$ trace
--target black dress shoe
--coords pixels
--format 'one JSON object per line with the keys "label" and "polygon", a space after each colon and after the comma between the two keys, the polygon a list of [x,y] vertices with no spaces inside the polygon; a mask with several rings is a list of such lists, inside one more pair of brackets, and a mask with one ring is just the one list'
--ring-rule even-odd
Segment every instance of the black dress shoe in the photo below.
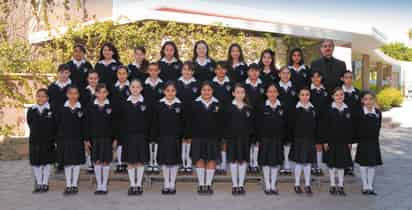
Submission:
{"label": "black dress shoe", "polygon": [[344,175],[350,176],[354,176],[355,175],[352,167],[344,169]]}
{"label": "black dress shoe", "polygon": [[168,194],[173,195],[177,194],[176,193],[176,189],[174,188],[175,189],[170,189],[168,190]]}
{"label": "black dress shoe", "polygon": [[237,187],[232,187],[232,195],[237,195],[238,191]]}
{"label": "black dress shoe", "polygon": [[31,192],[34,194],[42,192],[42,186],[40,185],[35,185],[34,190]]}
{"label": "black dress shoe", "polygon": [[214,192],[214,191],[212,186],[207,186],[207,190],[206,190],[208,194],[212,195]]}
{"label": "black dress shoe", "polygon": [[338,190],[337,191],[339,196],[346,196],[346,194],[344,190],[344,187],[338,187]]}
{"label": "black dress shoe", "polygon": [[294,189],[295,193],[298,194],[302,194],[302,190],[300,186],[295,186]]}
{"label": "black dress shoe", "polygon": [[73,194],[77,194],[79,190],[78,191],[78,187],[72,187],[71,190],[72,195]]}
{"label": "black dress shoe", "polygon": [[128,195],[131,196],[136,194],[135,187],[129,187],[128,191]]}
{"label": "black dress shoe", "polygon": [[143,193],[143,188],[141,187],[135,187],[135,189],[134,189],[136,193],[136,195],[142,195]]}
{"label": "black dress shoe", "polygon": [[279,190],[273,189],[271,191],[272,196],[273,195],[278,195],[279,194],[278,191]]}
{"label": "black dress shoe", "polygon": [[243,187],[239,187],[239,195],[245,195],[246,193],[245,188]]}
{"label": "black dress shoe", "polygon": [[48,192],[49,190],[49,186],[47,185],[42,185],[41,188],[42,192]]}
{"label": "black dress shoe", "polygon": [[71,187],[66,187],[63,193],[63,195],[69,195],[73,192],[72,191]]}
{"label": "black dress shoe", "polygon": [[320,168],[317,169],[318,176],[324,176],[323,170]]}
{"label": "black dress shoe", "polygon": [[361,190],[362,195],[369,195],[369,190]]}
{"label": "black dress shoe", "polygon": [[306,186],[304,189],[305,193],[309,195],[312,195],[313,194],[311,186]]}
{"label": "black dress shoe", "polygon": [[202,186],[198,186],[197,188],[197,192],[198,194],[202,194],[202,188],[203,190]]}
{"label": "black dress shoe", "polygon": [[161,192],[163,196],[164,195],[167,195],[169,193],[169,189],[163,188]]}
{"label": "black dress shoe", "polygon": [[265,195],[271,195],[272,194],[272,190],[266,189],[264,191]]}
{"label": "black dress shoe", "polygon": [[378,194],[373,190],[368,190],[368,195],[372,195],[377,196]]}
{"label": "black dress shoe", "polygon": [[94,193],[94,195],[101,195],[102,193],[102,191],[100,190],[96,190]]}
{"label": "black dress shoe", "polygon": [[337,188],[335,186],[331,186],[329,189],[329,193],[332,195],[337,195]]}

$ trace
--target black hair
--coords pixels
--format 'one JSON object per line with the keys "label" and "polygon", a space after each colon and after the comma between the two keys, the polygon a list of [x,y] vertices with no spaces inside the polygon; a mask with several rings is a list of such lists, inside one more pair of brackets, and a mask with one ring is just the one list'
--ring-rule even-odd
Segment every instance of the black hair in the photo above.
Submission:
{"label": "black hair", "polygon": [[361,92],[361,98],[363,98],[367,95],[369,95],[373,97],[373,98],[377,98],[376,97],[375,91],[374,93],[372,90],[365,90]]}
{"label": "black hair", "polygon": [[102,83],[98,83],[96,87],[96,92],[98,92],[102,89],[104,89],[108,90],[106,84]]}
{"label": "black hair", "polygon": [[70,69],[69,65],[65,64],[60,64],[58,67],[58,72],[67,71],[65,70],[70,71]]}
{"label": "black hair", "polygon": [[300,48],[296,48],[292,49],[289,55],[289,65],[293,65],[294,63],[293,59],[293,55],[295,52],[299,52],[300,56],[301,56],[301,60],[299,61],[299,65],[303,65],[304,63],[304,59],[303,50]]}
{"label": "black hair", "polygon": [[150,62],[148,65],[148,67],[152,66],[156,66],[159,70],[160,68],[160,66],[158,62]]}
{"label": "black hair", "polygon": [[69,85],[66,91],[66,93],[73,89],[77,90],[78,93],[80,93],[79,87],[77,85],[73,84],[72,84],[70,85]]}
{"label": "black hair", "polygon": [[276,70],[275,62],[276,64],[275,57],[275,52],[270,49],[266,49],[263,51],[262,52],[258,63],[261,69],[263,70],[265,66],[264,66],[263,62],[263,58],[265,54],[270,54],[272,60],[270,65],[270,69],[272,70]]}
{"label": "black hair", "polygon": [[197,50],[198,45],[202,44],[205,45],[206,49],[206,57],[209,58],[209,47],[207,43],[205,42],[207,41],[201,40],[200,40],[196,42],[194,46],[193,56],[192,60],[194,63],[197,57],[198,57],[197,53],[196,49]]}
{"label": "black hair", "polygon": [[259,71],[259,69],[260,69],[258,64],[254,63],[251,63],[248,67],[248,71],[251,70],[255,70]]}
{"label": "black hair", "polygon": [[337,87],[332,90],[332,94],[333,96],[336,92],[340,91],[344,91],[342,87],[339,86]]}
{"label": "black hair", "polygon": [[353,78],[353,72],[349,70],[347,70],[343,72],[341,76],[341,77],[345,77],[343,76],[348,73],[352,75]]}
{"label": "black hair", "polygon": [[265,93],[267,93],[267,92],[270,87],[274,87],[277,91],[278,93],[279,91],[277,86],[274,82],[270,82],[270,83],[266,85],[265,89]]}
{"label": "black hair", "polygon": [[45,88],[41,88],[36,91],[36,95],[40,93],[44,93],[46,96],[50,96],[48,94],[48,90]]}
{"label": "black hair", "polygon": [[132,78],[134,79],[130,80],[130,84],[129,88],[130,88],[132,83],[134,82],[138,82],[140,85],[140,86],[144,87],[143,86],[142,82],[138,79],[136,78]]}
{"label": "black hair", "polygon": [[164,51],[167,45],[171,45],[174,49],[174,55],[173,55],[179,62],[180,60],[180,59],[178,51],[176,44],[172,41],[167,41],[162,45],[160,53],[162,59],[163,57],[164,59],[165,55]]}
{"label": "black hair", "polygon": [[217,61],[216,64],[215,68],[218,68],[219,67],[227,70],[228,68],[228,63],[225,61]]}
{"label": "black hair", "polygon": [[233,43],[229,46],[228,51],[227,61],[229,66],[231,67],[233,64],[233,60],[231,56],[231,52],[234,47],[235,49],[235,47],[239,49],[240,54],[239,58],[239,62],[244,62],[244,58],[243,53],[241,46],[237,43]]}
{"label": "black hair", "polygon": [[321,78],[321,83],[324,83],[325,78],[324,77],[323,73],[320,71],[315,70],[315,72],[314,70],[311,74],[311,78],[312,78],[316,75],[314,74],[318,74]]}
{"label": "black hair", "polygon": [[146,50],[144,46],[138,46],[134,48],[134,52],[139,51],[143,52],[143,54],[146,54]]}
{"label": "black hair", "polygon": [[279,70],[278,74],[279,73],[280,73],[285,70],[288,70],[290,73],[290,68],[289,70],[288,66],[282,66]]}
{"label": "black hair", "polygon": [[246,106],[251,107],[251,104],[245,87],[242,83],[236,83],[233,88],[232,92],[234,93],[237,88],[242,88],[245,92],[245,96],[243,102],[244,102]]}
{"label": "black hair", "polygon": [[207,80],[202,82],[200,90],[204,88],[202,87],[209,86],[212,90],[213,91],[214,91],[214,87],[213,83]]}
{"label": "black hair", "polygon": [[91,74],[97,74],[99,77],[99,73],[95,70],[93,69],[87,72],[87,77]]}
{"label": "black hair", "polygon": [[75,44],[73,48],[74,49],[78,48],[79,49],[85,54],[86,53],[86,49],[84,45],[80,44]]}
{"label": "black hair", "polygon": [[165,84],[163,89],[166,90],[166,88],[170,86],[174,87],[174,88],[177,92],[177,87],[176,82],[169,80],[165,83]]}
{"label": "black hair", "polygon": [[[191,71],[194,71],[194,66],[192,61],[185,61],[183,64],[183,66],[187,66]],[[182,69],[183,71],[183,68]]]}
{"label": "black hair", "polygon": [[299,95],[302,91],[308,91],[310,95],[311,93],[311,92],[309,88],[305,86],[306,87],[302,87],[299,91]]}
{"label": "black hair", "polygon": [[122,69],[126,70],[127,74],[128,72],[128,67],[123,65],[121,65],[117,67],[116,70],[116,71],[120,71],[118,70]]}
{"label": "black hair", "polygon": [[104,48],[107,47],[113,52],[112,58],[118,62],[119,64],[120,60],[120,57],[117,49],[112,43],[108,42],[103,44],[100,50],[100,55],[99,60],[104,60],[103,51]]}
{"label": "black hair", "polygon": [[[142,62],[141,67],[141,68],[144,73],[147,69],[147,65],[148,67],[149,62],[145,57]],[[146,54],[146,50],[144,46],[138,46],[134,48],[134,52],[139,51],[140,51],[144,54]]]}

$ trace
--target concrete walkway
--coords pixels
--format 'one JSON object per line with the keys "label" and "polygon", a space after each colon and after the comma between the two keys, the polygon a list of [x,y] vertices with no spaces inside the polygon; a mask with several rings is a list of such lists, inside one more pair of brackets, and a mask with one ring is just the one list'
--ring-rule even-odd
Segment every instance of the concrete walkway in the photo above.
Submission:
{"label": "concrete walkway", "polygon": [[390,110],[382,113],[383,117],[391,117],[394,122],[400,122],[402,127],[412,128],[412,99],[406,99],[405,97],[405,100],[401,107],[395,107]]}
{"label": "concrete walkway", "polygon": [[230,183],[217,183],[215,187],[215,194],[211,196],[198,196],[195,191],[196,185],[192,183],[178,183],[176,196],[162,196],[160,193],[161,183],[154,183],[152,188],[146,190],[142,197],[127,197],[127,192],[128,182],[113,181],[110,183],[108,196],[93,196],[94,187],[87,181],[81,181],[80,186],[80,193],[76,196],[65,197],[61,195],[65,182],[56,180],[51,182],[51,192],[44,194],[31,195],[33,179],[30,168],[28,166],[28,161],[0,161],[0,209],[4,210],[13,209],[28,209],[55,210],[76,209],[89,210],[119,209],[123,210],[132,209],[163,209],[168,210],[181,209],[197,209],[201,210],[214,209],[231,209],[236,210],[251,209],[255,210],[266,209],[270,210],[277,209],[300,210],[331,209],[335,210],[354,209],[369,209],[373,210],[384,209],[412,209],[412,202],[411,198],[412,190],[412,136],[412,129],[404,128],[400,128],[393,130],[383,129],[381,138],[384,166],[377,169],[376,190],[380,194],[376,197],[361,196],[359,179],[346,184],[347,197],[333,197],[328,194],[328,183],[323,183],[320,188],[314,186],[314,195],[310,197],[304,195],[298,196],[293,193],[292,183],[279,183],[280,196],[265,196],[258,183],[250,183],[246,184],[247,195],[242,197],[233,197],[230,192],[231,188]]}

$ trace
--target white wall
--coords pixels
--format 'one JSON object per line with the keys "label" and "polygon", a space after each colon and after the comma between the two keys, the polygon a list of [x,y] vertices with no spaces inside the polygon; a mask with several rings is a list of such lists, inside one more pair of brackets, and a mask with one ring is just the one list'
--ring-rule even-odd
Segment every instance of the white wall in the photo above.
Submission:
{"label": "white wall", "polygon": [[348,70],[352,70],[352,49],[350,48],[338,46],[335,46],[335,49],[333,55],[334,57],[339,59],[345,62]]}

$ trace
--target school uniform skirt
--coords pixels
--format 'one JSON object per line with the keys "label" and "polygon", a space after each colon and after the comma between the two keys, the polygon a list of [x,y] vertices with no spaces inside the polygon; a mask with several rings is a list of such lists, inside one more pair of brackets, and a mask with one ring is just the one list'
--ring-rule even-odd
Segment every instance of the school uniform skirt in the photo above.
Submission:
{"label": "school uniform skirt", "polygon": [[56,158],[55,146],[53,142],[47,143],[35,143],[31,141],[29,144],[29,156],[30,164],[35,166],[42,165],[50,164],[55,162]]}
{"label": "school uniform skirt", "polygon": [[159,142],[157,160],[160,165],[177,165],[181,162],[179,148],[180,148],[179,144],[181,141],[177,138],[173,136],[167,136],[165,137],[160,137]]}
{"label": "school uniform skirt", "polygon": [[57,143],[57,155],[56,155],[58,163],[64,166],[75,165],[80,165],[85,163],[85,154],[84,145],[83,141],[82,141],[78,139],[59,139]]}
{"label": "school uniform skirt", "polygon": [[313,163],[316,157],[316,148],[315,143],[313,139],[305,138],[296,138],[292,144],[290,153],[289,154],[289,159],[297,163],[302,164],[306,164]]}
{"label": "school uniform skirt", "polygon": [[324,162],[329,168],[335,168],[342,169],[353,166],[353,163],[350,150],[348,146],[349,145],[344,143],[340,143],[338,144],[328,144],[328,150],[325,151],[323,156]]}
{"label": "school uniform skirt", "polygon": [[146,163],[148,160],[148,148],[145,136],[142,134],[127,134],[124,139],[122,149],[122,158],[125,162],[132,163]]}
{"label": "school uniform skirt", "polygon": [[227,149],[227,158],[229,162],[242,161],[249,161],[250,157],[250,139],[249,135],[244,137],[237,137],[229,139],[228,138]]}
{"label": "school uniform skirt", "polygon": [[200,160],[209,161],[215,161],[217,160],[218,152],[218,141],[217,139],[209,138],[193,138],[192,142],[191,151],[191,157],[194,162],[196,162]]}
{"label": "school uniform skirt", "polygon": [[278,166],[282,164],[284,160],[283,151],[283,147],[282,140],[275,137],[269,138],[271,137],[263,137],[261,140],[259,147],[259,155],[258,159],[259,161],[259,165],[266,166]]}
{"label": "school uniform skirt", "polygon": [[376,139],[371,141],[361,141],[359,144],[358,142],[355,160],[360,166],[370,166],[368,167],[382,165],[382,160],[380,148],[379,143]]}
{"label": "school uniform skirt", "polygon": [[108,137],[95,137],[97,138],[92,138],[92,150],[91,157],[93,162],[99,161],[100,162],[111,162],[113,158],[113,149],[112,142],[113,144],[112,138]]}

